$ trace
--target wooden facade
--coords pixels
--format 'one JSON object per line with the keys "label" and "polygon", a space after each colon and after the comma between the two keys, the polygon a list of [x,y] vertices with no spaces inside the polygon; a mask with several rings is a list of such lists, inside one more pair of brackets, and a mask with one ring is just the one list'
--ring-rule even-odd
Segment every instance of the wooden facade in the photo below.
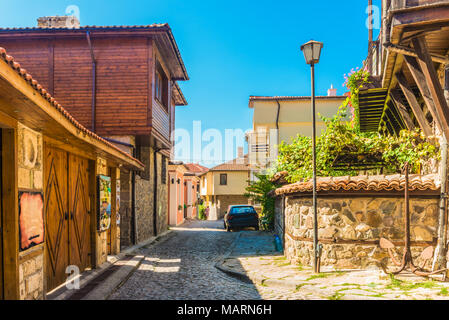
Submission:
{"label": "wooden facade", "polygon": [[371,42],[369,46],[370,50],[365,65],[372,75],[372,82],[369,88],[360,92],[360,104],[361,124],[362,131],[381,131],[387,134],[398,134],[399,130],[420,127],[427,137],[444,132],[447,138],[449,134],[449,110],[447,102],[444,96],[444,90],[449,82],[448,71],[449,58],[447,56],[449,52],[449,0],[382,0],[382,26],[378,41]]}
{"label": "wooden facade", "polygon": [[[0,120],[1,142],[1,224],[2,228],[0,252],[1,258],[0,299],[43,299],[49,291],[65,282],[67,278],[66,268],[71,265],[76,266],[82,271],[89,267],[95,267],[106,261],[104,241],[107,232],[99,232],[97,228],[97,187],[96,178],[101,169],[98,164],[100,161],[109,172],[115,172],[120,168],[131,170],[143,170],[143,164],[87,129],[79,123],[35,80],[0,47]],[[41,199],[41,212],[37,206],[30,212],[21,201],[24,194]],[[24,236],[31,222],[34,230],[42,230],[36,235],[29,238]],[[112,205],[111,218],[115,220],[116,210]],[[111,189],[111,198],[116,197],[115,189]],[[32,219],[24,217],[25,213],[33,215]],[[109,175],[116,181],[117,173]],[[43,241],[32,240],[37,238]]]}
{"label": "wooden facade", "polygon": [[[174,106],[186,104],[175,81],[189,79],[168,24],[141,27],[94,27],[74,29],[49,28],[13,29],[0,29],[0,45],[23,63],[27,70],[81,123],[101,136],[121,136],[125,135],[140,136],[152,135],[160,148],[171,148],[170,135],[174,127]],[[156,72],[161,73],[164,82],[163,99],[156,99]]]}

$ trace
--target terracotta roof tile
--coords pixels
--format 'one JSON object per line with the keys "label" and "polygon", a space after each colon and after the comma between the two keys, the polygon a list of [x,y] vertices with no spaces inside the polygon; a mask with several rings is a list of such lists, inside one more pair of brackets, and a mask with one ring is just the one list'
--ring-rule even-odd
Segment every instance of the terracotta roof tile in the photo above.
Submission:
{"label": "terracotta roof tile", "polygon": [[193,173],[197,173],[201,174],[209,171],[209,168],[203,166],[198,164],[192,163],[188,163],[183,165],[188,169],[188,171]]}
{"label": "terracotta roof tile", "polygon": [[214,167],[209,170],[211,171],[245,171],[249,170],[248,155],[246,155],[242,158],[237,158],[219,165]]}
{"label": "terracotta roof tile", "polygon": [[[317,192],[324,191],[403,191],[405,187],[405,176],[397,174],[397,175],[360,176],[348,177],[350,176],[338,177],[317,177]],[[423,191],[428,190],[435,191],[439,190],[441,185],[437,174],[421,175],[409,175],[409,191]],[[313,192],[313,183],[311,179],[306,181],[292,184],[284,186],[275,190],[275,195],[290,194],[292,193]]]}
{"label": "terracotta roof tile", "polygon": [[144,167],[144,164],[104,139],[86,128],[76,120],[38,83],[30,74],[25,71],[27,70],[22,68],[18,62],[15,62],[13,57],[7,54],[6,50],[0,46],[0,58],[7,62],[12,69],[14,70],[32,87],[57,110],[67,119],[79,130],[85,134],[101,142],[107,146],[116,150],[130,159],[138,163]]}

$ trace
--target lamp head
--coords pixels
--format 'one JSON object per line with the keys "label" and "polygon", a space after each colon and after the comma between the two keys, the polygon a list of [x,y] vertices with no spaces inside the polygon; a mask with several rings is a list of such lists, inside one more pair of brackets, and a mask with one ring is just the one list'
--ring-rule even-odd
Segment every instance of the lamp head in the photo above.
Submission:
{"label": "lamp head", "polygon": [[310,65],[319,63],[321,52],[322,47],[323,49],[323,44],[324,43],[312,40],[308,42],[301,46],[301,52],[302,50],[306,61],[306,63]]}

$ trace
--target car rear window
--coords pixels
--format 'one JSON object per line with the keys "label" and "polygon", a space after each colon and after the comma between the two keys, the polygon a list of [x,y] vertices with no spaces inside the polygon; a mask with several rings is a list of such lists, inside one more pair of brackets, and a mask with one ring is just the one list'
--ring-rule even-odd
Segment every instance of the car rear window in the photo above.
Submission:
{"label": "car rear window", "polygon": [[230,209],[230,214],[241,214],[256,213],[255,209],[252,207],[234,207]]}

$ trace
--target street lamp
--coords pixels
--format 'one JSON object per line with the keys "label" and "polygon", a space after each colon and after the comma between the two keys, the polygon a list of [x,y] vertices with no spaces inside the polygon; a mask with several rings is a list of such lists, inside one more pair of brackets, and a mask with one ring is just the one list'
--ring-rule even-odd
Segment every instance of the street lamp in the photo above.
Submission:
{"label": "street lamp", "polygon": [[314,68],[315,64],[319,63],[321,51],[323,43],[312,40],[301,46],[301,51],[303,51],[306,62],[311,66],[311,88],[312,94],[311,98],[312,104],[312,121],[313,125],[312,142],[313,166],[313,219],[314,223],[313,244],[314,257],[313,264],[314,273],[320,273],[320,262],[319,264],[321,247],[318,244],[318,225],[317,202],[317,198],[316,155],[316,123],[315,100],[315,72]]}

